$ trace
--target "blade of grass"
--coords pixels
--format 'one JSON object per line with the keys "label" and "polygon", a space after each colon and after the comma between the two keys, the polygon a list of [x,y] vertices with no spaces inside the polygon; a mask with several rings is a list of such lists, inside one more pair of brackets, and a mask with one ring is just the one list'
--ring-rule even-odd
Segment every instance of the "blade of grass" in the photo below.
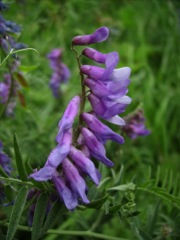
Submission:
{"label": "blade of grass", "polygon": [[14,134],[14,148],[15,156],[16,164],[20,179],[23,181],[27,181],[27,175],[25,167],[23,161],[20,151],[18,142],[16,136],[16,134]]}
{"label": "blade of grass", "polygon": [[9,225],[8,229],[7,234],[6,240],[12,240],[17,229],[22,212],[26,201],[27,195],[27,191],[28,191],[27,187],[22,187],[19,191],[15,200],[15,201],[10,218]]}

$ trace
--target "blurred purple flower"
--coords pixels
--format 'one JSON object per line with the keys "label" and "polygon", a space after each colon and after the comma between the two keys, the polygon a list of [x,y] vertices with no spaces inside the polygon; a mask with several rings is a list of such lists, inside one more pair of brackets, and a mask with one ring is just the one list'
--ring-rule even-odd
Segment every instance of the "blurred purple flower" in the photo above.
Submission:
{"label": "blurred purple flower", "polygon": [[131,139],[135,139],[139,136],[145,136],[151,133],[150,132],[150,131],[146,129],[145,125],[145,119],[143,115],[143,110],[141,109],[132,115],[128,116],[124,119],[126,120],[126,124],[122,129],[122,131],[126,133]]}
{"label": "blurred purple flower", "polygon": [[53,94],[55,98],[59,98],[60,96],[60,87],[61,83],[67,83],[67,82],[70,77],[70,72],[68,68],[62,61],[62,50],[60,49],[53,49],[47,56],[49,60],[50,64],[50,66],[53,70],[53,73],[49,84]]}
{"label": "blurred purple flower", "polygon": [[21,31],[21,27],[14,22],[10,21],[4,19],[2,15],[0,13],[0,45],[4,51],[4,52],[8,53],[12,47],[13,48],[16,49],[16,50],[25,48],[28,46],[23,43],[17,43],[15,39],[11,36],[12,34],[15,35],[15,34],[19,35]]}
{"label": "blurred purple flower", "polygon": [[7,4],[2,3],[2,0],[0,0],[0,11],[3,11],[7,9]]}
{"label": "blurred purple flower", "polygon": [[1,166],[8,175],[10,174],[11,170],[11,164],[10,166],[11,160],[7,154],[3,152],[3,146],[1,140],[0,142],[0,164]]}

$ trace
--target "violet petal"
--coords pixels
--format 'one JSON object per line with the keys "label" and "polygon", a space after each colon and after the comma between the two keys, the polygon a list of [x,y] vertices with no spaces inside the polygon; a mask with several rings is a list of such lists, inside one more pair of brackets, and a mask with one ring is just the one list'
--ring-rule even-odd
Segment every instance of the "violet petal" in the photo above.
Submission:
{"label": "violet petal", "polygon": [[113,162],[108,159],[105,155],[106,152],[104,147],[102,143],[98,141],[98,140],[94,134],[89,130],[86,128],[82,128],[82,131],[81,131],[84,137],[85,141],[85,142],[91,153],[91,155],[109,167],[110,167],[114,166]]}
{"label": "violet petal", "polygon": [[84,203],[89,203],[89,200],[87,199],[86,192],[86,184],[84,180],[80,175],[76,167],[72,164],[70,160],[66,158],[62,163],[63,169],[63,171],[72,190],[73,191],[77,193],[82,199]]}

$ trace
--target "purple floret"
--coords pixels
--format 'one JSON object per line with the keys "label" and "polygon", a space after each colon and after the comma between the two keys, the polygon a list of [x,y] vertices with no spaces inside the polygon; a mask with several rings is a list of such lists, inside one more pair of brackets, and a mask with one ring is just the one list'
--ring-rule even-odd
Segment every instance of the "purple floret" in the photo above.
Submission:
{"label": "purple floret", "polygon": [[109,29],[106,27],[102,27],[98,29],[93,33],[88,35],[78,36],[74,37],[72,40],[72,44],[75,45],[87,45],[96,43],[101,42],[106,40],[109,35]]}
{"label": "purple floret", "polygon": [[122,128],[123,132],[125,132],[131,139],[135,139],[139,136],[145,136],[150,134],[150,131],[147,129],[146,128],[144,124],[145,124],[145,119],[143,115],[143,110],[138,110],[134,115],[126,118],[127,120],[127,124]]}

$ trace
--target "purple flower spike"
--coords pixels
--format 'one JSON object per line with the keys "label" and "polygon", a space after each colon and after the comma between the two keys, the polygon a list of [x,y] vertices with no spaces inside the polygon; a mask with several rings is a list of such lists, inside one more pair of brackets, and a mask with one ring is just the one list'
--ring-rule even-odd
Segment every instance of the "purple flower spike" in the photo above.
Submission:
{"label": "purple flower spike", "polygon": [[77,193],[82,199],[84,203],[89,203],[89,200],[87,199],[86,192],[86,184],[84,180],[80,175],[76,167],[66,158],[62,163],[63,171],[68,182],[73,192]]}
{"label": "purple flower spike", "polygon": [[50,154],[48,158],[44,167],[38,171],[34,173],[29,176],[37,181],[46,181],[52,179],[52,177],[56,169],[61,162],[65,159],[68,154],[70,150],[70,146],[72,141],[72,135],[69,130],[69,132],[64,133],[62,140],[62,142],[55,147]]}
{"label": "purple flower spike", "polygon": [[114,166],[113,162],[108,159],[105,155],[106,152],[104,147],[102,143],[98,141],[98,140],[94,134],[89,130],[86,128],[82,128],[82,131],[81,131],[84,137],[85,143],[89,149],[91,153],[91,155],[109,167],[113,167]]}
{"label": "purple flower spike", "polygon": [[58,125],[59,127],[59,131],[56,137],[56,141],[59,143],[60,143],[63,135],[65,131],[66,131],[72,127],[74,120],[78,112],[79,108],[80,101],[80,97],[79,96],[75,96],[69,103],[60,121]]}
{"label": "purple flower spike", "polygon": [[74,37],[72,40],[72,44],[75,45],[87,45],[96,43],[104,41],[108,38],[109,33],[109,29],[106,27],[102,27],[98,29],[93,33],[88,35],[78,36]]}
{"label": "purple flower spike", "polygon": [[94,163],[88,158],[79,150],[72,146],[71,147],[69,155],[74,161],[77,166],[78,166],[81,171],[89,175],[92,179],[96,185],[99,185],[99,179],[97,173],[97,169],[95,167]]}
{"label": "purple flower spike", "polygon": [[124,142],[124,141],[123,137],[112,131],[109,127],[104,124],[98,119],[94,116],[88,113],[83,113],[82,116],[83,119],[86,123],[90,129],[96,136],[100,141],[104,143],[108,140],[112,140],[118,142],[119,144],[123,144]]}
{"label": "purple flower spike", "polygon": [[63,180],[59,175],[56,171],[52,178],[52,180],[55,186],[60,197],[61,197],[64,202],[66,206],[69,210],[73,210],[78,204],[77,195],[67,187]]}

